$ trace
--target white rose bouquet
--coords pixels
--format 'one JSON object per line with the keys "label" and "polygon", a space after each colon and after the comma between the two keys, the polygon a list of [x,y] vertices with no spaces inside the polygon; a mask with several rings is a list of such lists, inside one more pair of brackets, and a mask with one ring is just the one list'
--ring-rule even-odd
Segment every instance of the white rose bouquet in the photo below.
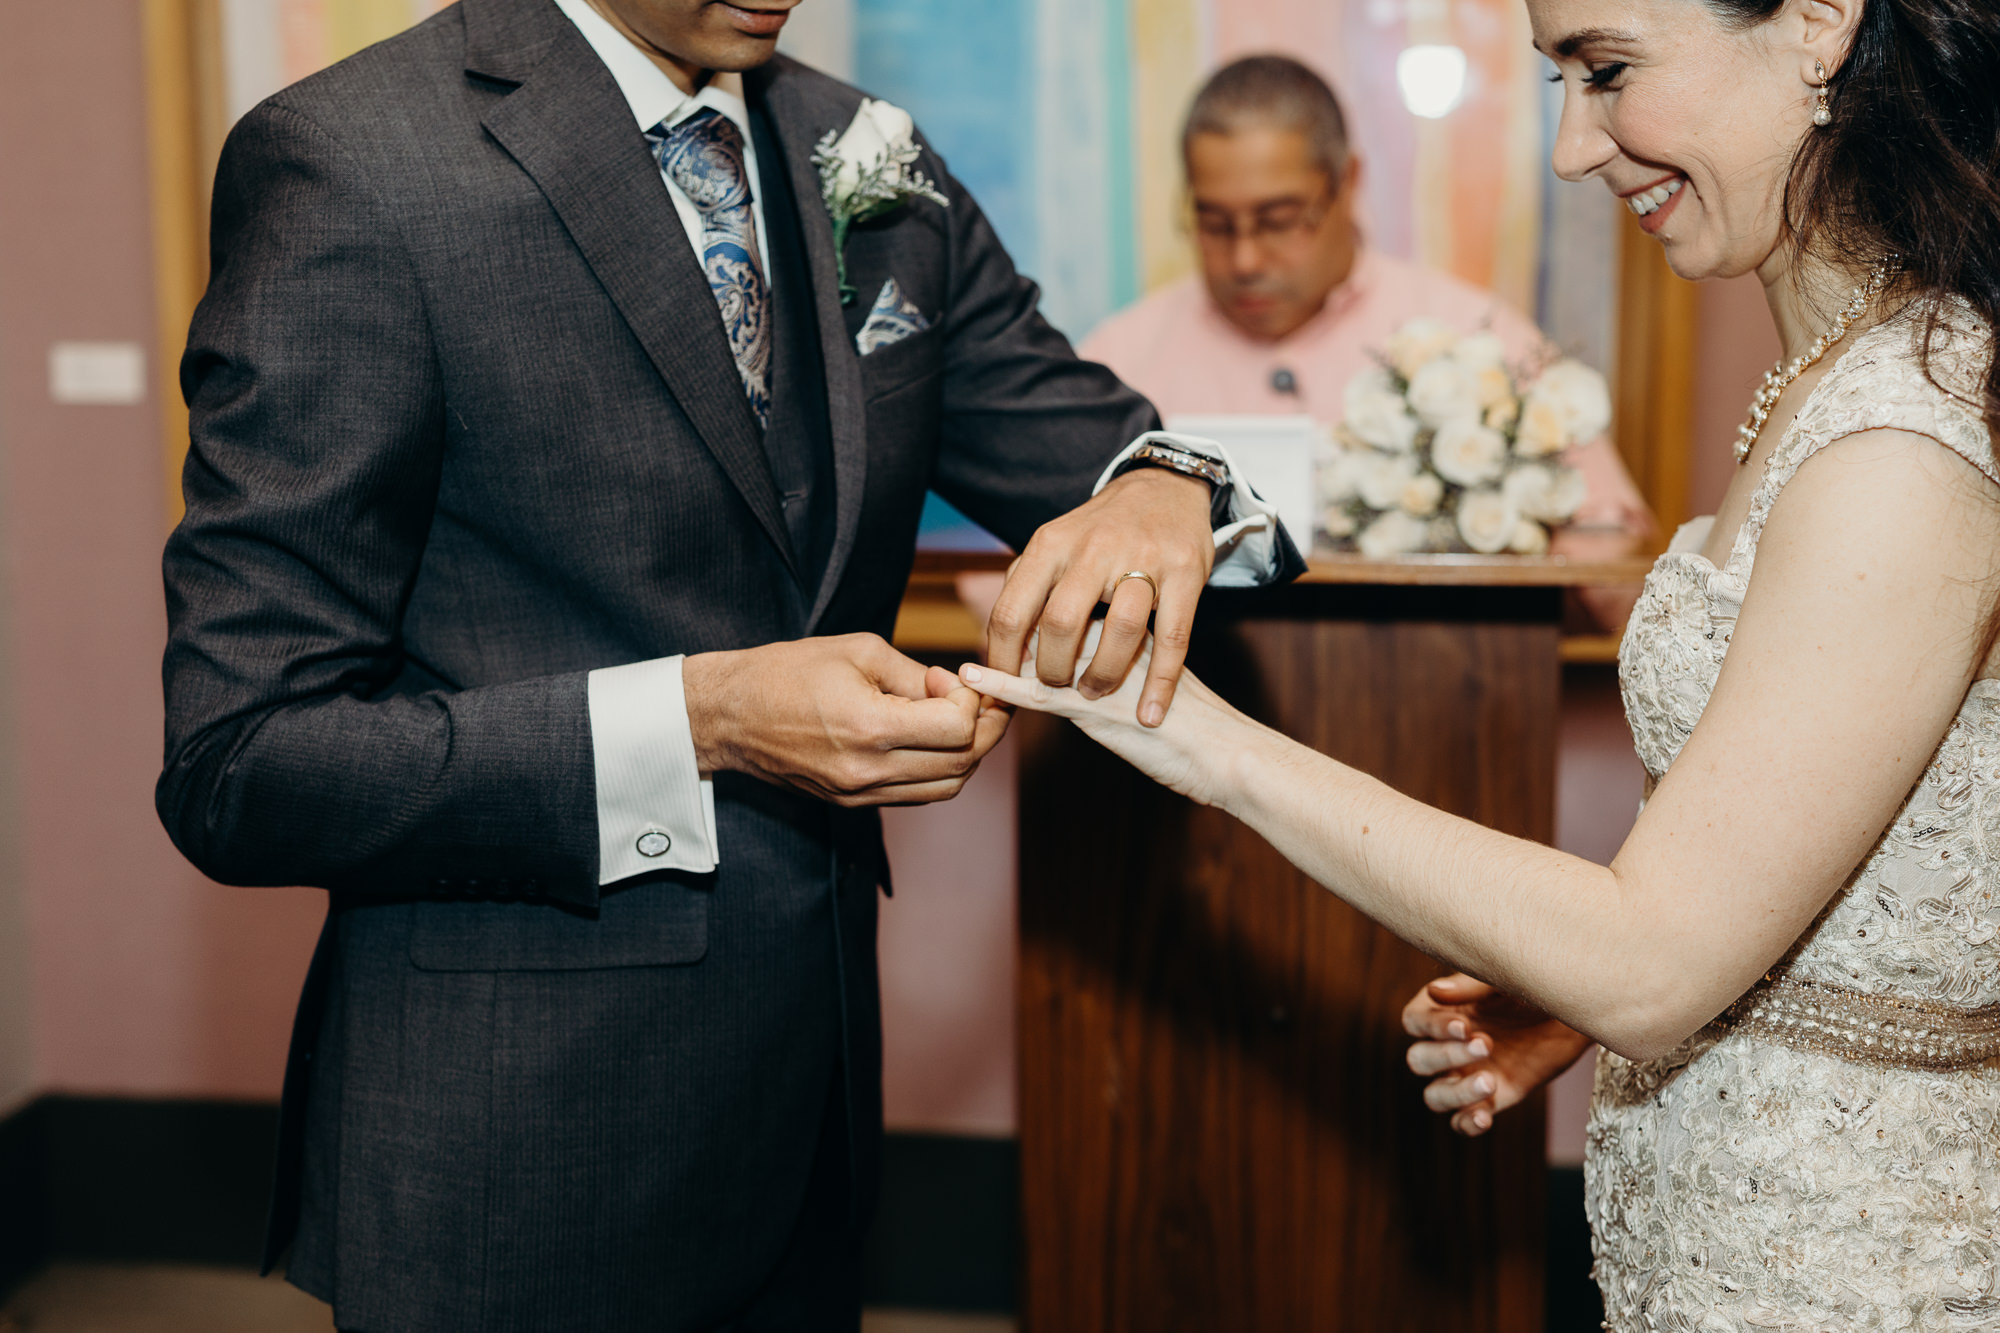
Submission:
{"label": "white rose bouquet", "polygon": [[1322,532],[1336,544],[1376,558],[1416,552],[1546,553],[1552,528],[1570,520],[1586,498],[1584,476],[1558,459],[1563,450],[1596,438],[1609,426],[1611,408],[1605,382],[1599,373],[1569,358],[1548,365],[1526,386],[1508,369],[1500,339],[1484,331],[1461,337],[1436,321],[1418,319],[1393,335],[1380,363],[1348,384],[1334,450],[1320,470],[1323,509]]}
{"label": "white rose bouquet", "polygon": [[865,98],[845,132],[828,131],[817,143],[811,160],[819,172],[822,198],[831,218],[842,302],[851,302],[855,294],[846,277],[845,246],[850,227],[888,213],[909,198],[923,198],[948,208],[949,201],[924,174],[912,168],[921,154],[909,113],[885,101]]}

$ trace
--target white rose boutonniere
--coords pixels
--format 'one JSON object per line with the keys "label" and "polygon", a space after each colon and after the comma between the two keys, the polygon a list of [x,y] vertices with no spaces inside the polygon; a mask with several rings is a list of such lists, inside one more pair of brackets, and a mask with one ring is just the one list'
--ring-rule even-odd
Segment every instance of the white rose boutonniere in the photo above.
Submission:
{"label": "white rose boutonniere", "polygon": [[845,243],[851,226],[883,215],[912,198],[924,198],[946,208],[950,202],[924,174],[913,169],[921,151],[915,140],[913,122],[907,112],[887,102],[865,98],[845,132],[828,131],[816,145],[812,160],[820,175],[822,198],[832,220],[842,303],[850,303],[856,295],[846,276]]}

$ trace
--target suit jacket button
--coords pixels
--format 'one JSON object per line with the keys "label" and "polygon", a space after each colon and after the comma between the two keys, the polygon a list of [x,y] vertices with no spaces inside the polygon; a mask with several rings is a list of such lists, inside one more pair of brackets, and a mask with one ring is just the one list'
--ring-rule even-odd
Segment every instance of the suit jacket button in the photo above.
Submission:
{"label": "suit jacket button", "polygon": [[649,830],[637,839],[636,849],[641,856],[655,858],[665,855],[673,843],[669,834],[658,830]]}

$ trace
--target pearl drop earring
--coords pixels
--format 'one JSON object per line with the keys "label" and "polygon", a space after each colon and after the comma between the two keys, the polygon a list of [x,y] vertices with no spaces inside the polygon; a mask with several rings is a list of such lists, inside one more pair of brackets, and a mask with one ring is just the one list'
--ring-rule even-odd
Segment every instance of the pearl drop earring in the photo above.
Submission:
{"label": "pearl drop earring", "polygon": [[1831,124],[1832,116],[1830,105],[1830,77],[1821,61],[1815,60],[1815,74],[1819,81],[1818,88],[1818,102],[1813,114],[1813,123],[1820,128]]}

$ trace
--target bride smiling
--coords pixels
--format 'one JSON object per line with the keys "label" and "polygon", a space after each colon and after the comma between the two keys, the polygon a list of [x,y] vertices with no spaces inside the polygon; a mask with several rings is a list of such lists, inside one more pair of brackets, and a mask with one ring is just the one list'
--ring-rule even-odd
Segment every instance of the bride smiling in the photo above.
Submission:
{"label": "bride smiling", "polygon": [[1528,0],[1537,43],[1567,85],[1554,166],[1567,180],[1601,179],[1688,279],[1758,273],[1787,356],[1761,388],[1735,445],[1740,468],[1717,515],[1685,526],[1650,575],[1620,652],[1626,710],[1652,790],[1613,864],[1603,867],[1439,813],[1252,722],[1189,676],[1161,726],[1135,720],[1143,668],[1109,697],[969,666],[964,681],[1006,702],[1062,714],[1163,784],[1242,818],[1314,879],[1465,974],[1432,985],[1405,1013],[1429,1104],[1471,1134],[1599,1041],[1587,1196],[1611,1330],[1946,1330],[2000,1325],[2000,565],[2000,389],[1993,335],[2000,311],[2000,9],[1989,0]]}

